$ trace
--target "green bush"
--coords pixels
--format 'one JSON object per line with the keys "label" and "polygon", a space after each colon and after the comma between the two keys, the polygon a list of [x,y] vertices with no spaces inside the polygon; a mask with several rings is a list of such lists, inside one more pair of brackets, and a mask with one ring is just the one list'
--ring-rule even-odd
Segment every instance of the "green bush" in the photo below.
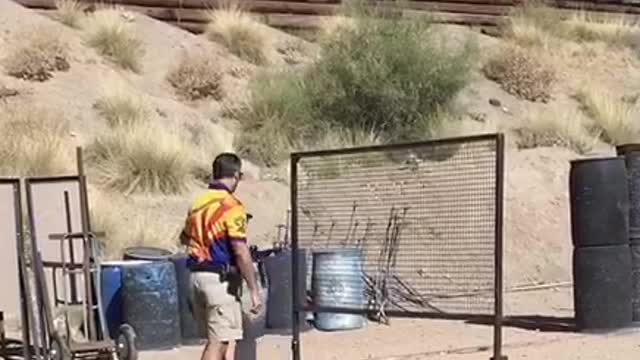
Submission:
{"label": "green bush", "polygon": [[268,164],[279,160],[277,154],[264,158],[270,143],[276,144],[280,149],[277,153],[282,154],[282,144],[295,148],[313,147],[328,129],[349,133],[354,140],[364,133],[371,134],[382,142],[409,141],[428,137],[438,125],[438,117],[433,115],[448,105],[455,95],[467,84],[473,60],[472,47],[468,46],[455,50],[438,44],[430,29],[429,23],[423,19],[385,19],[368,16],[355,17],[355,26],[342,28],[321,43],[321,57],[315,63],[296,73],[278,74],[259,78],[253,86],[251,103],[239,116],[247,135],[240,137],[238,146],[245,155]]}

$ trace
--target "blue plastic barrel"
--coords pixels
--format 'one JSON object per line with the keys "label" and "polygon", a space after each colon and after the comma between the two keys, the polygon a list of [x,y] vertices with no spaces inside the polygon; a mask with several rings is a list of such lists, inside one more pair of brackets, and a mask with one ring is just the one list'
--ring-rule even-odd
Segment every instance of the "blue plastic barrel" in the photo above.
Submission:
{"label": "blue plastic barrel", "polygon": [[112,338],[117,335],[119,327],[123,323],[122,310],[123,305],[122,292],[122,268],[126,266],[139,265],[146,261],[109,261],[101,263],[101,295],[103,311],[109,332]]}
{"label": "blue plastic barrel", "polygon": [[[268,298],[267,303],[266,326],[271,329],[290,329],[292,325],[292,278],[291,269],[292,251],[286,250],[264,259],[264,263],[267,275],[268,283]],[[306,290],[306,253],[304,249],[298,249],[298,301],[300,306],[304,305]],[[301,313],[300,320],[301,325],[305,325],[305,316]]]}
{"label": "blue plastic barrel", "polygon": [[196,320],[193,315],[192,306],[190,301],[191,281],[191,272],[187,265],[187,255],[181,254],[177,254],[172,257],[171,260],[174,264],[176,273],[178,290],[181,333],[181,341],[183,345],[190,345],[199,344],[205,340],[204,334],[200,334]]}
{"label": "blue plastic barrel", "polygon": [[[312,286],[312,292],[315,306],[359,310],[365,309],[365,287],[362,266],[362,255],[359,249],[347,249],[323,250],[314,252],[313,257]],[[315,315],[315,327],[322,331],[351,330],[363,327],[365,323],[364,315],[318,312]]]}
{"label": "blue plastic barrel", "polygon": [[136,333],[136,347],[140,350],[162,350],[171,349],[179,346],[181,338],[179,303],[177,279],[174,264],[170,261],[152,261],[144,264],[122,267],[123,321],[132,326]]}

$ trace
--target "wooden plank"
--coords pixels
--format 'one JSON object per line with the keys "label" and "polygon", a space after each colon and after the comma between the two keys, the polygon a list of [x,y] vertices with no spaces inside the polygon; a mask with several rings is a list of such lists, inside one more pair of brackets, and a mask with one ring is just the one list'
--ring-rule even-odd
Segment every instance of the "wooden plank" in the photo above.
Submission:
{"label": "wooden plank", "polygon": [[[77,0],[82,3],[120,4],[127,5],[158,7],[187,8],[206,8],[210,9],[218,6],[220,0]],[[262,6],[270,6],[264,3],[275,3],[275,6],[288,6],[280,3],[285,3],[297,8],[304,8],[305,6],[322,5],[330,5],[337,6],[342,2],[339,0],[254,0],[253,3],[258,3]],[[470,5],[475,4],[489,6],[512,6],[519,3],[519,0],[447,0],[447,2],[452,3]],[[29,7],[48,8],[54,8],[54,0],[14,0],[17,2]],[[421,3],[430,2],[434,2],[431,0],[413,0],[407,2],[408,6],[414,6],[419,8]],[[380,0],[376,1],[381,4],[391,4],[389,1]]]}
{"label": "wooden plank", "polygon": [[631,4],[623,4],[601,3],[590,2],[580,1],[557,1],[555,5],[557,8],[564,9],[583,10],[588,11],[599,12],[622,13],[636,14],[640,14],[640,4],[633,5]]}
{"label": "wooden plank", "polygon": [[450,1],[411,1],[406,4],[409,9],[441,12],[460,13],[488,15],[507,15],[514,7],[509,5],[487,4],[473,4]]}
{"label": "wooden plank", "polygon": [[[270,14],[270,13],[308,15],[332,15],[340,10],[340,5],[336,4],[301,2],[265,0],[254,0],[245,2],[248,11]],[[478,4],[470,4],[447,0],[449,1],[413,1],[407,2],[407,9],[462,13],[496,15],[506,14],[512,7],[508,5]],[[210,9],[215,8],[217,2],[209,2],[205,5],[203,0],[196,0],[197,2],[186,3],[187,0],[180,7],[180,2],[176,0],[113,0],[111,3],[142,8],[148,7],[150,13],[157,12],[164,8],[179,9]],[[55,9],[53,0],[16,0],[23,5],[32,8],[47,9]],[[102,0],[85,0],[86,3],[106,3]],[[386,4],[380,7],[387,8]]]}

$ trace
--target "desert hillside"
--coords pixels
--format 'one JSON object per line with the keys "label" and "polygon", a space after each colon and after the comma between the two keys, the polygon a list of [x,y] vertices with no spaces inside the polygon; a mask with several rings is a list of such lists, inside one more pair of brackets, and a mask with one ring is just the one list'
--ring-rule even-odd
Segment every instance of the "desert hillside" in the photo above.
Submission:
{"label": "desert hillside", "polygon": [[[248,178],[238,193],[254,217],[250,227],[252,241],[266,247],[275,241],[277,226],[285,221],[289,193],[286,155],[291,149],[322,148],[384,142],[396,135],[373,130],[370,135],[345,127],[351,136],[341,136],[334,123],[326,136],[313,135],[322,125],[305,118],[306,92],[326,92],[333,84],[309,85],[316,75],[306,70],[321,59],[322,49],[358,24],[340,16],[325,25],[314,43],[260,24],[237,8],[212,13],[210,31],[198,36],[136,13],[104,8],[87,13],[73,1],[59,1],[60,10],[46,17],[8,0],[0,0],[0,171],[0,175],[58,175],[74,171],[74,146],[83,145],[87,154],[92,212],[96,226],[109,233],[105,245],[108,257],[119,257],[125,245],[152,245],[175,249],[184,214],[193,195],[205,189],[210,163],[217,152],[237,150],[247,158]],[[416,106],[416,110],[447,108],[438,114],[438,125],[414,134],[419,138],[504,131],[507,135],[506,218],[507,285],[570,280],[570,244],[568,197],[569,161],[580,157],[613,154],[613,145],[640,139],[639,125],[634,121],[640,81],[637,27],[618,21],[596,22],[580,14],[563,21],[538,8],[521,10],[498,39],[457,25],[432,25],[430,33],[439,51],[457,53],[431,59],[434,64],[447,58],[461,70],[455,80],[445,81],[447,96],[439,103]],[[306,74],[304,87],[297,88],[295,74]],[[330,109],[328,101],[314,103],[314,109]],[[465,44],[473,45],[474,50],[465,54]],[[345,49],[335,45],[333,56]],[[451,76],[459,71],[450,65]]]}

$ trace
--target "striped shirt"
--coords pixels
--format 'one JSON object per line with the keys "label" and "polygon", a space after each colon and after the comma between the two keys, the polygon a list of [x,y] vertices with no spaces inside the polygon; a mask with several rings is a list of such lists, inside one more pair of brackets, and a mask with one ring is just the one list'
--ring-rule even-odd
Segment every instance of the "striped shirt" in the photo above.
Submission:
{"label": "striped shirt", "polygon": [[231,245],[235,241],[246,241],[246,225],[247,217],[245,209],[238,199],[233,196],[223,184],[213,183],[207,192],[197,197],[192,204],[188,214],[185,226],[185,234],[188,239],[189,264],[203,266],[211,265],[218,266],[236,266]]}

